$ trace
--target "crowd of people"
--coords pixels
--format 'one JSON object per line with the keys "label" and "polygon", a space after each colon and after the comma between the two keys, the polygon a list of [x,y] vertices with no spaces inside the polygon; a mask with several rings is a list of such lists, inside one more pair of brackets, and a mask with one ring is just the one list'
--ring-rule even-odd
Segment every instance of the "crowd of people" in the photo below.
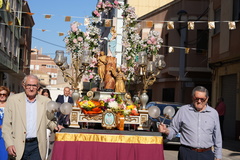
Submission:
{"label": "crowd of people", "polygon": [[[22,82],[23,92],[10,95],[10,90],[4,86],[0,86],[0,160],[6,160],[9,158],[13,158],[17,160],[29,160],[27,159],[42,160],[48,158],[49,140],[49,136],[51,132],[58,131],[70,125],[69,115],[64,115],[60,112],[58,112],[58,122],[56,123],[48,118],[48,112],[46,112],[47,103],[52,100],[49,90],[41,88],[38,77],[34,75],[26,75]],[[207,89],[201,86],[196,86],[192,92],[192,103],[181,107],[173,119],[172,124],[168,127],[162,123],[159,126],[159,132],[166,134],[168,139],[172,139],[176,133],[181,132],[181,144],[178,157],[179,160],[191,160],[197,158],[203,160],[215,159],[220,160],[222,153],[222,138],[219,119],[223,114],[221,111],[225,112],[226,108],[225,104],[221,103],[224,99],[219,99],[218,106],[215,110],[207,104],[209,97]],[[59,95],[56,100],[56,102],[62,103],[66,102],[73,103],[69,87],[65,87],[63,95]],[[223,106],[220,110],[219,105]]]}

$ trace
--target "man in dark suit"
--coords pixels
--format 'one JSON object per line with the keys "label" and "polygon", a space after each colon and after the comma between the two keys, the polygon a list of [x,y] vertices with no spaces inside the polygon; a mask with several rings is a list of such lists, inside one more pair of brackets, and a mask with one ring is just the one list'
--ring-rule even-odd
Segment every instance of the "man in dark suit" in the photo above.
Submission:
{"label": "man in dark suit", "polygon": [[[72,103],[73,103],[73,100],[71,96],[70,98],[70,89],[69,87],[65,87],[64,89],[64,93],[63,95],[59,95],[56,100],[56,102],[62,103],[61,104],[65,102]],[[60,124],[64,126],[64,127],[68,127],[70,124],[70,115],[64,115],[60,112],[57,113],[58,118],[58,122],[59,126]]]}

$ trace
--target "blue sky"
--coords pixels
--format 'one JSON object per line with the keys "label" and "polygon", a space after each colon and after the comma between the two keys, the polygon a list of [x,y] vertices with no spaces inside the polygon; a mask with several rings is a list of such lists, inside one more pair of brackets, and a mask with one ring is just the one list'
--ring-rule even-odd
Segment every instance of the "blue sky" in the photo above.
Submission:
{"label": "blue sky", "polygon": [[[56,50],[62,50],[66,51],[65,44],[63,40],[67,33],[70,29],[70,25],[73,21],[77,21],[83,24],[84,22],[84,17],[91,16],[92,11],[95,9],[98,0],[68,0],[70,1],[64,0],[28,0],[28,2],[31,12],[34,13],[33,17],[35,24],[32,30],[32,48],[42,49],[43,54],[49,55],[54,58]],[[65,16],[70,16],[72,17],[70,22],[65,22]],[[52,15],[51,19],[46,19],[45,16],[47,14]],[[60,32],[64,33],[64,36],[59,36],[58,33]],[[80,28],[85,31],[85,26],[81,26]],[[42,29],[46,30],[43,33]]]}

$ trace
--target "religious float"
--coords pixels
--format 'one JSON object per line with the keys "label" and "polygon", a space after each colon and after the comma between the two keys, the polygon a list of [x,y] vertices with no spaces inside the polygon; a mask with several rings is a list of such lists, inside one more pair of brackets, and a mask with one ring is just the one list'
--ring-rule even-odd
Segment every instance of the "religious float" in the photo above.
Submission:
{"label": "religious float", "polygon": [[[161,70],[165,67],[164,56],[158,53],[162,43],[159,32],[152,30],[146,39],[141,39],[137,32],[137,17],[133,8],[128,5],[120,5],[117,1],[109,5],[107,12],[113,8],[121,9],[123,18],[123,33],[122,42],[123,50],[120,57],[115,55],[116,48],[114,46],[116,35],[114,36],[116,26],[112,26],[109,32],[109,37],[101,37],[100,30],[96,24],[102,23],[99,17],[101,12],[105,12],[106,7],[102,8],[104,5],[100,1],[92,15],[96,17],[91,19],[92,23],[88,23],[86,33],[79,29],[80,23],[74,21],[71,25],[71,29],[65,39],[67,51],[70,53],[72,62],[71,66],[72,74],[66,71],[69,67],[63,51],[56,51],[56,56],[54,60],[61,70],[65,81],[71,85],[73,90],[72,97],[74,101],[70,116],[71,123],[70,127],[74,127],[78,128],[90,123],[96,124],[100,123],[103,128],[110,129],[118,128],[119,130],[123,130],[125,125],[135,125],[134,129],[141,130],[149,130],[148,111],[145,107],[148,100],[147,90],[149,86],[153,84],[156,80],[157,75],[159,75]],[[86,95],[82,96],[80,84],[86,78],[85,75],[88,75],[88,80],[92,80],[98,78],[102,82],[94,89],[90,88]],[[141,95],[138,95],[139,101],[134,101],[126,87],[126,81],[129,85],[137,81],[142,86]]]}

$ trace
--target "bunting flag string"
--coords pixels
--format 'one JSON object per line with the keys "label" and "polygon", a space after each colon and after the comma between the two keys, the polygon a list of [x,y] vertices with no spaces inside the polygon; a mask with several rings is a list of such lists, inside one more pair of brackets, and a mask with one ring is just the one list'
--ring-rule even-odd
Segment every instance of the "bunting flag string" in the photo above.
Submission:
{"label": "bunting flag string", "polygon": [[[146,20],[142,20],[138,19],[140,20],[134,20],[137,22],[145,22],[145,26],[148,28],[152,28],[155,22],[156,23],[167,23],[167,29],[169,30],[173,30],[175,27],[175,23],[183,23],[187,24],[187,29],[190,30],[194,30],[196,22],[197,23],[207,23],[208,27],[208,29],[215,29],[215,24],[218,23],[228,23],[229,29],[229,30],[233,30],[236,29],[236,23],[240,22],[238,21],[240,20],[232,21],[191,21],[171,21],[173,20],[165,21],[158,21]],[[117,25],[116,24],[116,17],[114,17],[113,19],[105,18],[100,17],[102,18],[100,19],[99,18],[84,16],[86,17],[68,16],[64,16],[64,20],[65,22],[69,22],[74,18],[84,19],[84,26],[91,24],[91,22],[99,21],[99,20],[103,21],[105,26],[105,27],[109,27]],[[184,49],[186,54],[190,54],[190,50],[198,50],[195,48],[188,48],[184,47],[170,46],[162,45],[162,47],[167,47],[169,53],[173,53],[174,51],[174,49]],[[10,12],[15,12],[29,14],[27,15],[32,16],[36,14],[36,13],[27,12],[17,11],[11,11],[9,4],[8,6],[9,1],[10,0],[8,0],[6,4],[6,9],[0,9],[0,11]],[[20,28],[33,29],[29,26],[23,26],[14,24],[12,21],[9,21],[5,23],[0,23],[0,25],[4,25],[15,26]],[[45,19],[52,19],[53,16],[57,16],[56,15],[48,14],[41,14],[43,15]],[[47,32],[45,31],[51,32],[50,30],[44,29],[35,29],[43,32]],[[66,35],[62,32],[57,32],[58,36],[63,36]]]}
{"label": "bunting flag string", "polygon": [[[203,21],[199,20],[195,21],[194,20],[184,21],[175,21],[171,20],[159,21],[146,20],[141,20],[139,19],[134,21],[139,22],[145,22],[147,27],[151,28],[151,25],[152,27],[154,23],[167,23],[167,29],[174,29],[174,23],[187,23],[188,25],[189,30],[193,30],[194,28],[195,23],[208,23],[209,30],[210,29],[214,29],[215,27],[215,23],[228,23],[229,25],[229,29],[235,29],[236,25],[239,21],[240,20],[230,21],[212,21],[214,20],[208,21]],[[98,18],[90,16],[88,17],[68,16],[64,16],[64,20],[67,22],[71,21],[72,18],[84,19],[84,21],[87,17],[90,21],[91,18],[93,22],[95,20],[93,19],[98,19]],[[11,11],[12,12],[24,13],[29,15],[31,16],[37,13],[26,12],[20,11]],[[51,19],[53,15],[51,14],[41,14],[47,19]],[[113,19],[105,18],[101,17],[101,21],[109,20],[114,21],[116,20],[115,17]],[[6,9],[0,9],[0,11],[10,11],[10,7],[6,6]]]}

